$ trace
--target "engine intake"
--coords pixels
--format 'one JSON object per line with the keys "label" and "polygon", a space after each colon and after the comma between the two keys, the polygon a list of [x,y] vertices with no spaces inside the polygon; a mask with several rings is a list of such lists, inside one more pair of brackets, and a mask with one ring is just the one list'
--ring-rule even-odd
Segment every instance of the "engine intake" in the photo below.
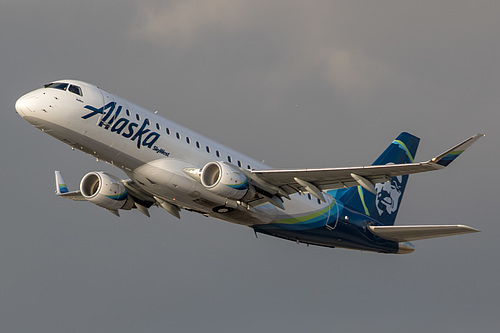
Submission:
{"label": "engine intake", "polygon": [[230,164],[223,162],[210,162],[205,165],[201,171],[200,179],[203,186],[210,191],[226,198],[238,200],[240,199],[253,197],[255,194],[255,190],[249,183],[245,175],[238,169]]}
{"label": "engine intake", "polygon": [[133,200],[128,195],[125,186],[120,181],[120,180],[111,175],[104,172],[90,172],[83,177],[80,184],[80,192],[86,200],[96,205],[110,210],[127,209],[131,209],[133,205]]}

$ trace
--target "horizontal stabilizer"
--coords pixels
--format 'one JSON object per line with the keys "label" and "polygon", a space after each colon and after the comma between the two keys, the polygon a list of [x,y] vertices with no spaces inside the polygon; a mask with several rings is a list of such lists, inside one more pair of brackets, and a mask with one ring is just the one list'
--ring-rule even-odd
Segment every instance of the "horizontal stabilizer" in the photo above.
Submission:
{"label": "horizontal stabilizer", "polygon": [[462,234],[479,232],[479,230],[463,225],[413,225],[411,226],[369,226],[370,231],[374,234],[382,238],[398,242],[405,242],[417,240],[442,237]]}

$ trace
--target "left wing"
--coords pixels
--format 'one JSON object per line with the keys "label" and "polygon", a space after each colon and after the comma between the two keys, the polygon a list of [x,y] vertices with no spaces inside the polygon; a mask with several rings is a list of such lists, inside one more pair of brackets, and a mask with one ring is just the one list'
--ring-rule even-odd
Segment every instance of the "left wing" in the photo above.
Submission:
{"label": "left wing", "polygon": [[57,196],[76,201],[86,201],[86,200],[82,195],[80,191],[74,191],[70,192],[64,180],[60,171],[55,171],[56,193]]}
{"label": "left wing", "polygon": [[[74,191],[69,191],[60,171],[55,171],[56,194],[57,196],[75,201],[87,201],[82,194],[80,190]],[[129,179],[125,180],[121,180],[121,182],[125,187],[129,193],[134,199],[138,199],[145,202],[155,202],[154,197],[140,188],[134,181]]]}
{"label": "left wing", "polygon": [[376,165],[356,167],[313,169],[252,170],[248,172],[248,176],[258,184],[263,185],[276,194],[287,197],[286,195],[301,191],[309,192],[324,201],[321,191],[357,186],[360,185],[369,191],[374,192],[373,184],[389,181],[393,177],[442,169],[447,166],[464,151],[480,138],[484,134],[476,134],[468,139],[439,155],[426,162],[402,164],[382,165]]}

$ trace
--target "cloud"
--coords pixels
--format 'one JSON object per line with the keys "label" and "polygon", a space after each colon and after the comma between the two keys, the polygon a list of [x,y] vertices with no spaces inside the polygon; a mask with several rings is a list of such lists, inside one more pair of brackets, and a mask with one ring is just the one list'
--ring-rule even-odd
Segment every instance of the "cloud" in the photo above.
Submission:
{"label": "cloud", "polygon": [[[198,1],[194,0],[171,1],[166,4],[152,0],[137,2],[137,18],[131,31],[134,37],[160,45],[186,50],[196,50],[197,45],[211,38],[232,38],[240,48],[249,48],[246,54],[250,55],[256,52],[271,53],[275,55],[275,62],[269,72],[269,65],[260,70],[255,62],[253,71],[266,70],[263,74],[276,84],[283,84],[304,76],[311,72],[320,73],[324,80],[332,84],[334,88],[348,91],[352,89],[370,91],[375,83],[387,77],[388,69],[360,49],[356,49],[352,44],[342,39],[344,24],[352,24],[345,18],[339,16],[338,5],[321,1],[291,1],[227,0]],[[248,43],[248,35],[265,42],[256,44],[263,45],[258,51],[242,43]]]}
{"label": "cloud", "polygon": [[208,1],[184,0],[182,1],[172,1],[167,3],[152,1],[139,1],[137,5],[138,9],[138,20],[134,28],[134,32],[138,37],[148,39],[156,43],[163,44],[175,44],[179,46],[188,46],[199,38],[207,28],[213,28],[222,30],[237,29],[243,25],[245,14],[253,4],[253,1],[243,0],[216,0]]}
{"label": "cloud", "polygon": [[371,91],[370,87],[384,80],[390,79],[390,69],[370,58],[364,53],[346,49],[330,47],[321,52],[319,61],[324,62],[324,67],[326,71],[325,76],[332,84],[338,87],[342,87],[344,90],[357,89],[362,86],[366,89]]}

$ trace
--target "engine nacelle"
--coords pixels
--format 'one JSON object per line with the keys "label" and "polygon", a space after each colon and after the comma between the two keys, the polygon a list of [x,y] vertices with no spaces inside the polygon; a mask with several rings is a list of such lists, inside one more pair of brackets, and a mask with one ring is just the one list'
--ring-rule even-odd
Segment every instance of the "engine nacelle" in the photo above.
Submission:
{"label": "engine nacelle", "polygon": [[255,191],[249,183],[247,178],[240,170],[233,166],[224,162],[210,162],[205,165],[201,171],[200,178],[202,185],[210,191],[226,198],[237,200],[244,198],[246,196],[247,198],[255,196]]}
{"label": "engine nacelle", "polygon": [[116,212],[119,209],[131,209],[133,205],[133,200],[129,198],[125,187],[120,180],[104,172],[90,172],[83,177],[80,184],[80,192],[86,200],[96,205]]}

